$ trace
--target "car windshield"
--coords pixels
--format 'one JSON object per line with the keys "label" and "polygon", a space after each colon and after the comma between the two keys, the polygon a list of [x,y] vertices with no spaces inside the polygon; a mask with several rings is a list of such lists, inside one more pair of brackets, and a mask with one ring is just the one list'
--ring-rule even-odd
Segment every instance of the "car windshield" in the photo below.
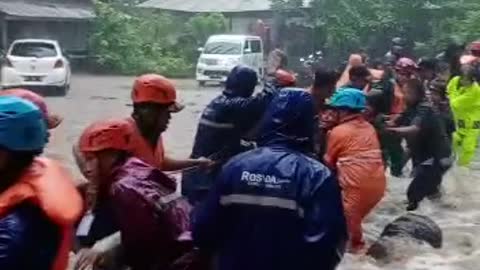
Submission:
{"label": "car windshield", "polygon": [[11,52],[11,55],[15,56],[26,57],[34,57],[38,58],[49,57],[53,57],[57,56],[57,52],[54,45],[52,44],[36,42],[30,42],[26,43],[16,43],[13,48]]}
{"label": "car windshield", "polygon": [[207,43],[207,44],[204,51],[205,54],[211,54],[230,55],[237,55],[241,54],[241,52],[242,46],[240,42],[209,42],[211,43]]}

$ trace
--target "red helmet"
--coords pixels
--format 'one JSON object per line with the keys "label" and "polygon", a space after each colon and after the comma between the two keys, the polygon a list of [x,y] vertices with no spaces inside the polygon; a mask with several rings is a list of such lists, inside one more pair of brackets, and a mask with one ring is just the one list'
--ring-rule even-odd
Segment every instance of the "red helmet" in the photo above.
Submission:
{"label": "red helmet", "polygon": [[404,73],[413,74],[418,68],[417,64],[412,59],[408,58],[400,58],[397,62],[395,66],[395,70],[400,73]]}
{"label": "red helmet", "polygon": [[101,121],[94,123],[85,129],[80,138],[79,143],[79,150],[84,153],[97,152],[108,149],[128,151],[130,147],[131,136],[130,127],[126,120],[107,120],[105,121]]}
{"label": "red helmet", "polygon": [[469,47],[471,51],[480,51],[480,40],[479,40],[472,42]]}
{"label": "red helmet", "polygon": [[135,81],[132,92],[132,99],[133,103],[151,102],[160,104],[171,105],[170,110],[173,112],[178,112],[182,110],[183,106],[178,103],[177,100],[176,90],[172,82],[168,79],[160,75],[156,74],[148,74],[137,77]]}
{"label": "red helmet", "polygon": [[282,69],[278,69],[275,73],[275,76],[276,80],[280,86],[284,87],[288,87],[295,86],[296,82],[296,76],[291,73],[287,71]]}

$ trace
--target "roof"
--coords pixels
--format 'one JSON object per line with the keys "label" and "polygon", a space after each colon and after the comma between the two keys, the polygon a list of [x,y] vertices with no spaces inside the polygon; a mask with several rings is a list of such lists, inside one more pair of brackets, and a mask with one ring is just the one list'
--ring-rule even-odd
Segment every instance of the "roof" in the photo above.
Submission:
{"label": "roof", "polygon": [[[267,11],[271,10],[271,6],[272,4],[270,0],[211,0],[207,1],[193,0],[149,0],[137,6],[147,8],[153,8],[165,10],[187,12],[216,12],[225,13],[257,11]],[[304,6],[308,6],[309,0],[304,0]]]}
{"label": "roof", "polygon": [[209,41],[242,41],[246,39],[256,39],[260,38],[256,36],[244,35],[214,35],[209,37]]}
{"label": "roof", "polygon": [[0,0],[0,13],[3,13],[11,17],[34,18],[68,19],[93,19],[95,16],[95,11],[93,3],[91,0]]}
{"label": "roof", "polygon": [[58,42],[54,40],[46,39],[17,39],[19,40],[15,40],[14,43],[45,43],[54,44],[58,44]]}

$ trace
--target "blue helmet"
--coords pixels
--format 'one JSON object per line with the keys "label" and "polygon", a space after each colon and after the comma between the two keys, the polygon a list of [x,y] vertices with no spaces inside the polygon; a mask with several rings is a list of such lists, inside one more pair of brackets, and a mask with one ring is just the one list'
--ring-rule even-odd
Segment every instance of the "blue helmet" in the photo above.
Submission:
{"label": "blue helmet", "polygon": [[257,74],[255,70],[249,67],[242,65],[238,65],[231,71],[227,79],[226,84],[226,88],[224,93],[228,95],[235,96],[248,97],[252,95],[258,82],[258,78]]}
{"label": "blue helmet", "polygon": [[351,88],[342,88],[337,90],[331,98],[328,104],[329,107],[341,109],[345,109],[356,110],[360,111],[366,109],[366,97],[363,91],[357,89]]}
{"label": "blue helmet", "polygon": [[40,109],[30,102],[20,98],[11,96],[2,96],[0,99],[0,146],[8,150],[15,151],[42,151],[47,143],[48,137],[48,133],[46,124]]}
{"label": "blue helmet", "polygon": [[303,89],[295,88],[285,88],[276,95],[267,108],[261,125],[259,141],[260,145],[285,144],[300,151],[311,152],[313,149],[314,135],[316,122],[315,119],[316,113],[315,113],[313,97],[308,92]]}

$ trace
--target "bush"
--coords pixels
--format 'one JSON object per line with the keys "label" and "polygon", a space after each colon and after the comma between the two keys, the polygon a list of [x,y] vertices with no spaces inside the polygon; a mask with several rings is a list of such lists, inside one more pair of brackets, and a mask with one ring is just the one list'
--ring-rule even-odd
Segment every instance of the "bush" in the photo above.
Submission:
{"label": "bush", "polygon": [[157,15],[145,13],[143,14],[128,14],[117,9],[112,5],[101,2],[96,2],[97,13],[97,17],[95,21],[95,31],[91,38],[91,46],[96,57],[96,64],[105,72],[133,75],[150,72],[160,73],[167,76],[176,77],[184,77],[192,74],[193,65],[187,62],[185,58],[175,52],[175,45],[174,38],[170,37],[175,33],[174,22],[169,16],[162,14]]}

